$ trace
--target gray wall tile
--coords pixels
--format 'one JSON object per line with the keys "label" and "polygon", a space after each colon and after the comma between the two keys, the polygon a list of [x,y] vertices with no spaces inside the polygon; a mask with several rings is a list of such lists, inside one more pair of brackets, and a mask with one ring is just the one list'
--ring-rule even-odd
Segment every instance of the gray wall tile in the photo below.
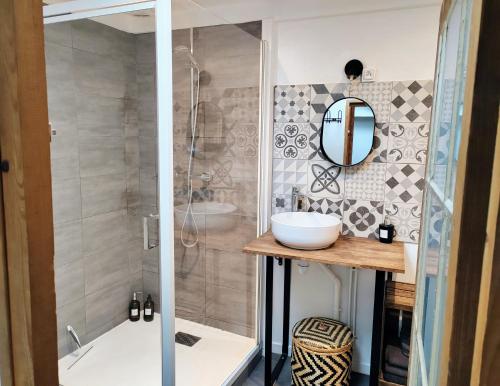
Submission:
{"label": "gray wall tile", "polygon": [[100,138],[96,137],[79,138],[80,166],[80,171],[81,177],[86,177],[113,174],[124,173],[126,168],[125,161],[125,142],[124,138],[114,137],[104,137]]}
{"label": "gray wall tile", "polygon": [[69,324],[73,327],[79,336],[81,341],[83,344],[87,343],[86,336],[86,325],[85,302],[85,298],[83,297],[56,309],[57,319],[57,324],[58,344],[59,358],[73,351],[77,348],[75,343],[69,335],[66,328]]}
{"label": "gray wall tile", "polygon": [[82,229],[81,220],[59,224],[54,227],[55,247],[55,263],[56,267],[60,267],[69,263],[76,261],[81,260],[82,256]]}
{"label": "gray wall tile", "polygon": [[76,125],[71,124],[52,122],[51,120],[52,130],[56,130],[58,134],[51,136],[51,160],[59,160],[62,162],[66,162],[70,159],[75,158],[79,158],[79,152],[78,139]]}
{"label": "gray wall tile", "polygon": [[83,297],[84,297],[84,279],[83,260],[78,260],[65,265],[55,268],[55,277],[56,299],[57,308],[59,308]]}
{"label": "gray wall tile", "polygon": [[83,219],[82,223],[83,229],[83,250],[84,254],[88,254],[109,249],[109,245],[113,245],[122,241],[127,241],[128,235],[126,216],[127,214],[126,210],[120,210],[118,211],[112,212]]}
{"label": "gray wall tile", "polygon": [[157,164],[157,138],[153,137],[145,137],[141,136],[139,141],[140,157],[140,167],[143,169],[147,168],[151,168],[156,170]]}
{"label": "gray wall tile", "polygon": [[126,174],[112,174],[110,175],[87,177],[81,179],[82,205],[82,217],[85,218],[127,208],[126,191]]}
{"label": "gray wall tile", "polygon": [[77,94],[77,105],[79,106],[77,114],[77,125],[79,135],[83,137],[124,137],[125,133],[125,115],[126,103],[124,99],[97,96],[89,97],[81,94]]}
{"label": "gray wall tile", "polygon": [[73,49],[55,44],[47,43],[45,47],[47,82],[48,103],[49,117],[52,124],[53,128],[57,129],[58,135],[67,134],[75,134],[71,131],[75,128],[76,107],[75,92],[75,86],[73,74]]}
{"label": "gray wall tile", "polygon": [[134,169],[139,168],[140,164],[140,156],[139,139],[137,135],[133,137],[126,137],[125,142],[125,159],[127,168]]}
{"label": "gray wall tile", "polygon": [[241,252],[239,253],[233,251],[229,252],[206,248],[206,278],[207,282],[212,284],[254,293],[255,289],[256,256],[245,254]]}
{"label": "gray wall tile", "polygon": [[142,291],[142,276],[137,274],[130,278],[129,282],[110,287],[105,288],[99,291],[94,292],[86,297],[86,322],[87,338],[91,340],[126,320],[128,313],[128,305],[132,296],[132,291]]}
{"label": "gray wall tile", "polygon": [[[148,33],[146,34],[141,34],[137,35],[136,44],[136,57],[137,63],[145,63],[154,64],[156,61],[155,35],[154,33]],[[173,34],[175,35],[178,33],[173,30]]]}
{"label": "gray wall tile", "polygon": [[214,319],[206,317],[204,323],[209,326],[236,334],[252,338],[255,337],[255,327],[252,325],[243,325],[236,323],[232,323],[221,320]]}
{"label": "gray wall tile", "polygon": [[135,235],[128,231],[128,213],[135,214],[140,220],[139,157],[139,134],[137,104],[135,98],[138,92],[136,77],[136,37],[92,21],[76,21],[46,28],[46,55],[50,122],[54,131],[51,144],[55,232],[55,252],[59,357],[75,349],[67,337],[65,326],[70,323],[76,328],[83,342],[88,342],[125,320],[132,290],[142,290],[142,229],[137,227]]}
{"label": "gray wall tile", "polygon": [[128,249],[128,243],[117,240],[118,244],[108,246],[105,250],[94,254],[85,255],[84,265],[85,271],[85,294],[88,295],[98,290],[103,289],[121,283],[127,282],[130,275]]}
{"label": "gray wall tile", "polygon": [[119,98],[134,98],[137,94],[137,86],[135,83],[135,66],[129,65],[111,57],[96,54],[84,51],[73,50],[74,64],[74,74],[76,86],[80,92],[92,96],[99,96]]}
{"label": "gray wall tile", "polygon": [[156,206],[157,202],[157,176],[156,171],[152,168],[141,168],[139,172],[140,184],[141,204],[143,205]]}
{"label": "gray wall tile", "polygon": [[66,157],[54,158],[52,160],[52,165],[51,169],[52,173],[52,179],[58,181],[62,180],[79,178],[79,170],[80,172],[79,163],[79,156],[77,151],[75,154],[70,155]]}
{"label": "gray wall tile", "polygon": [[143,265],[142,255],[143,251],[143,239],[139,238],[135,238],[128,241],[128,250],[129,268],[131,273],[142,273]]}
{"label": "gray wall tile", "polygon": [[225,287],[219,286],[207,282],[206,291],[206,314],[207,318],[243,325],[251,326],[254,322],[255,312],[255,298],[254,293],[235,289],[229,289]]}
{"label": "gray wall tile", "polygon": [[91,52],[97,54],[113,57],[128,64],[134,64],[136,59],[135,54],[135,36],[94,21],[88,20],[71,22],[73,38],[73,47],[79,50]]}
{"label": "gray wall tile", "polygon": [[160,308],[160,300],[159,279],[159,275],[155,272],[143,271],[143,290],[145,295],[151,294],[157,310],[161,309]]}
{"label": "gray wall tile", "polygon": [[61,181],[53,180],[52,184],[53,214],[55,224],[59,224],[65,222],[73,221],[81,218],[81,206],[80,183],[80,178],[72,178],[74,179],[60,180]]}
{"label": "gray wall tile", "polygon": [[129,211],[134,210],[138,208],[140,204],[140,191],[139,168],[127,168],[126,183],[126,188],[127,206]]}
{"label": "gray wall tile", "polygon": [[62,23],[59,23],[44,25],[44,31],[45,43],[54,43],[61,46],[72,47],[72,39],[71,22],[66,22]]}

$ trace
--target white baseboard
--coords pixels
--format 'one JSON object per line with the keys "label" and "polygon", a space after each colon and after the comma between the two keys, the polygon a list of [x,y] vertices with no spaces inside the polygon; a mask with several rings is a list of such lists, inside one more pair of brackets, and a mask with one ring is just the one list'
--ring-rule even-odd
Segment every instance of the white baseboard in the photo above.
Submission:
{"label": "white baseboard", "polygon": [[360,362],[355,360],[352,364],[352,370],[357,373],[368,375],[370,374],[370,363],[364,362]]}
{"label": "white baseboard", "polygon": [[[282,346],[281,342],[274,342],[273,340],[272,345],[272,349],[273,353],[276,353],[281,354]],[[291,356],[292,348],[291,344],[290,343],[288,350],[288,355]]]}

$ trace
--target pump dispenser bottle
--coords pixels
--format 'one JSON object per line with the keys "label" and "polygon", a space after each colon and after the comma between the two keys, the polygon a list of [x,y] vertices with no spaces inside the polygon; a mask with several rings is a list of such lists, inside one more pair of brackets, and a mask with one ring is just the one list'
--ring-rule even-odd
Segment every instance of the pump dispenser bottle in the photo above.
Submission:
{"label": "pump dispenser bottle", "polygon": [[144,316],[143,314],[144,321],[149,322],[153,321],[154,317],[154,303],[150,294],[148,294],[146,302],[144,304]]}
{"label": "pump dispenser bottle", "polygon": [[140,303],[137,299],[137,292],[133,292],[133,298],[130,302],[129,307],[129,320],[133,322],[139,321],[140,319]]}

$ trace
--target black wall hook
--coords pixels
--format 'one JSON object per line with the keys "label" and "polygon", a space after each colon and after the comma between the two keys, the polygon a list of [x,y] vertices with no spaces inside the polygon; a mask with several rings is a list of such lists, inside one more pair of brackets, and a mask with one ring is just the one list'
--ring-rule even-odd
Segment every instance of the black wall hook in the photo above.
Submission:
{"label": "black wall hook", "polygon": [[351,59],[345,66],[345,73],[348,79],[352,80],[357,78],[362,75],[363,69],[363,65],[361,61],[356,59]]}

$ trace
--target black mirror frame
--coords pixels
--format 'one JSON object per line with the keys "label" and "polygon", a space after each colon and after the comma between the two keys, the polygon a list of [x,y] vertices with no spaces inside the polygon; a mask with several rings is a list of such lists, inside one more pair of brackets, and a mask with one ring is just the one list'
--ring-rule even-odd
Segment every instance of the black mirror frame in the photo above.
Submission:
{"label": "black mirror frame", "polygon": [[[325,158],[336,166],[341,167],[353,167],[359,165],[365,161],[372,152],[373,150],[376,126],[377,121],[376,120],[376,116],[374,111],[367,101],[357,97],[346,97],[335,100],[332,104],[330,104],[324,113],[321,125],[320,148],[322,153]],[[345,165],[337,163],[330,158],[325,151],[323,143],[324,131],[324,123],[327,113],[332,106],[336,103],[346,99],[356,99],[365,103],[369,107],[373,114],[374,120],[373,134],[371,148],[367,155],[362,160],[355,164]]]}

